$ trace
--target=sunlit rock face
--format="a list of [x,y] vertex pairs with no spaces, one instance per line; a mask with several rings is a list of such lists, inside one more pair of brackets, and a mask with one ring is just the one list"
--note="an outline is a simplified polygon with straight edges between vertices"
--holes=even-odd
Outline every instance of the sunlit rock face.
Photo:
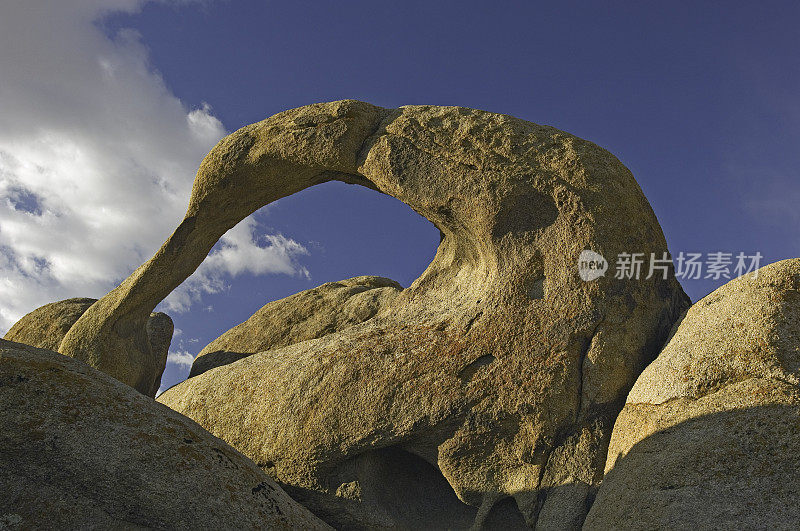
[[372,318],[383,308],[388,306],[403,288],[397,282],[381,277],[363,276],[336,282],[330,282],[322,285],[267,304],[257,311],[246,321],[227,331],[204,347],[193,362],[189,377],[194,377],[215,367],[227,364],[252,354],[324,336],[344,329]]
[[[473,506],[467,519],[480,525],[522,517],[528,525],[580,526],[602,473],[612,423],[636,377],[655,355],[687,300],[674,278],[615,279],[611,273],[586,282],[578,275],[577,258],[587,248],[608,258],[627,251],[662,256],[667,246],[655,216],[630,172],[610,153],[570,134],[510,117],[465,108],[424,106],[384,109],[356,101],[340,101],[293,109],[246,127],[223,139],[205,158],[197,174],[185,219],[154,257],[83,314],[60,343],[60,352],[82,359],[129,384],[126,367],[148,350],[145,323],[155,305],[195,270],[217,240],[237,222],[264,205],[324,181],[336,180],[363,185],[401,200],[434,224],[443,235],[437,254],[425,272],[370,319],[317,338],[273,348],[207,371],[165,392],[159,400],[196,421],[250,457],[330,523],[352,526],[416,525],[444,509],[418,495],[399,512],[391,500],[404,499],[400,484],[369,471],[397,469],[390,456],[411,456],[443,476],[448,487],[430,490],[458,496],[454,507]],[[512,496],[518,507],[503,501]]]
[[639,376],[614,427],[606,465],[607,473],[586,523],[587,529],[721,528],[754,529],[793,529],[800,520],[800,507],[797,503],[800,481],[797,471],[800,467],[800,258],[778,262],[726,284],[692,306],[657,359]]

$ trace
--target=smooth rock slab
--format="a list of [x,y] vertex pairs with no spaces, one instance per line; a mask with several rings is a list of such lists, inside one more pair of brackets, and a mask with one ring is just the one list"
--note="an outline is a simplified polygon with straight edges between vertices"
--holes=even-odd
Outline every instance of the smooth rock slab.
[[97,299],[87,298],[73,298],[47,304],[36,309],[27,314],[11,327],[3,338],[9,341],[18,342],[44,349],[56,351],[64,337],[69,330],[80,317]]
[[330,529],[293,500],[249,459],[193,422],[81,362],[47,350],[0,339],[0,524],[0,528],[41,529],[144,529]]

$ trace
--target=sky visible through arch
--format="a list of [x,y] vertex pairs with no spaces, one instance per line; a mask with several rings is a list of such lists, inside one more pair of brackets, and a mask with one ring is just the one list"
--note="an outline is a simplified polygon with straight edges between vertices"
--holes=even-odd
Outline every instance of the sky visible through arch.
[[[797,33],[800,5],[794,2],[661,3],[427,2],[344,2],[79,0],[68,2],[34,0],[0,5],[0,285],[0,333],[34,307],[72,296],[101,296],[154,252],[183,216],[194,172],[203,155],[223,134],[281,111],[314,102],[353,98],[390,108],[408,104],[460,105],[508,114],[571,132],[611,151],[633,172],[658,216],[672,253],[761,252],[762,264],[800,255],[800,141],[800,58]],[[164,380],[165,387],[184,379],[192,358],[210,340],[249,316],[264,303],[326,282],[364,274],[388,276],[407,286],[429,262],[439,241],[438,230],[396,200],[356,186],[330,182],[272,204],[230,231],[198,273],[163,304],[178,328]],[[725,278],[681,281],[694,301],[724,282]]]

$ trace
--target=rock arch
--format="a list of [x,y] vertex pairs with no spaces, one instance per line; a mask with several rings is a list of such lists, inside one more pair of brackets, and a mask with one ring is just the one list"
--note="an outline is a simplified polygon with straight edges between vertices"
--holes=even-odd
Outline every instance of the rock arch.
[[132,368],[149,362],[145,323],[154,306],[194,271],[220,236],[262,205],[330,179],[363,185],[401,200],[438,227],[444,236],[435,257],[425,272],[374,319],[335,334],[261,353],[210,371],[170,389],[160,400],[194,419],[265,467],[284,484],[326,495],[337,490],[336,465],[373,449],[398,447],[424,458],[440,470],[462,501],[479,507],[478,524],[497,500],[513,495],[529,524],[580,521],[602,472],[610,428],[634,379],[657,350],[687,300],[675,279],[621,280],[608,277],[585,283],[577,275],[576,260],[584,248],[612,257],[621,252],[664,253],[667,245],[655,216],[630,172],[609,152],[567,133],[502,115],[455,107],[412,106],[391,110],[349,100],[296,108],[243,128],[222,140],[200,164],[185,219],[154,257],[92,307],[71,328],[60,345],[60,352],[82,359],[142,391]]

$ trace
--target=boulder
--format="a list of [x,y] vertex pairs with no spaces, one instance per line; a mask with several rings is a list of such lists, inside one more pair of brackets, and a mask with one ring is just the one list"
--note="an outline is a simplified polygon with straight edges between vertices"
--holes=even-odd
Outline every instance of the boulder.
[[3,338],[9,341],[18,342],[44,349],[57,351],[61,341],[71,327],[78,319],[97,299],[87,298],[73,298],[47,304],[36,309],[27,314],[11,327]]
[[585,524],[586,529],[722,528],[775,529],[796,529],[800,514],[796,493],[800,492],[800,348],[800,258],[778,262],[727,283],[691,307],[656,360],[639,376],[614,427],[606,465],[607,473]]
[[385,278],[372,276],[363,276],[341,281],[328,283],[267,304],[256,312],[246,321],[229,330],[203,348],[194,361],[189,377],[197,376],[210,369],[227,364],[255,353],[323,336],[368,320],[391,302],[403,288],[397,282]]
[[[34,310],[26,315],[11,327],[4,337],[4,339],[45,349],[57,351],[62,340],[69,330],[87,309],[98,300],[90,298],[74,298],[48,304]],[[144,394],[154,397],[160,386],[161,378],[164,370],[174,328],[171,318],[165,312],[150,313],[145,328],[150,355],[142,365],[128,367],[126,380],[136,382],[135,387]]]
[[81,362],[51,351],[0,339],[0,493],[0,527],[15,529],[59,528],[64,529],[176,529],[271,528],[330,529],[292,499],[249,459],[192,421]]
[[[586,249],[611,259],[628,251],[661,258],[668,249],[657,220],[630,172],[610,153],[573,135],[506,116],[464,108],[423,106],[383,109],[362,102],[342,101],[293,109],[246,127],[223,139],[205,158],[197,174],[186,217],[153,258],[87,311],[65,337],[60,348],[82,359],[101,359],[111,350],[135,360],[140,344],[136,332],[148,311],[195,270],[219,237],[243,218],[264,205],[318,183],[334,179],[365,186],[398,198],[436,225],[443,235],[437,254],[424,273],[369,320],[326,335],[260,352],[196,376],[164,393],[158,400],[191,417],[244,453],[335,526],[372,527],[378,522],[408,527],[432,517],[430,507],[446,514],[445,491],[452,491],[469,509],[476,525],[491,524],[513,499],[529,527],[580,527],[601,476],[613,422],[638,374],[657,354],[676,318],[689,303],[673,276],[632,279],[609,274],[584,281],[578,273],[578,259]],[[431,468],[449,484],[431,495],[408,496],[408,484],[371,471],[400,469],[402,458]]]

